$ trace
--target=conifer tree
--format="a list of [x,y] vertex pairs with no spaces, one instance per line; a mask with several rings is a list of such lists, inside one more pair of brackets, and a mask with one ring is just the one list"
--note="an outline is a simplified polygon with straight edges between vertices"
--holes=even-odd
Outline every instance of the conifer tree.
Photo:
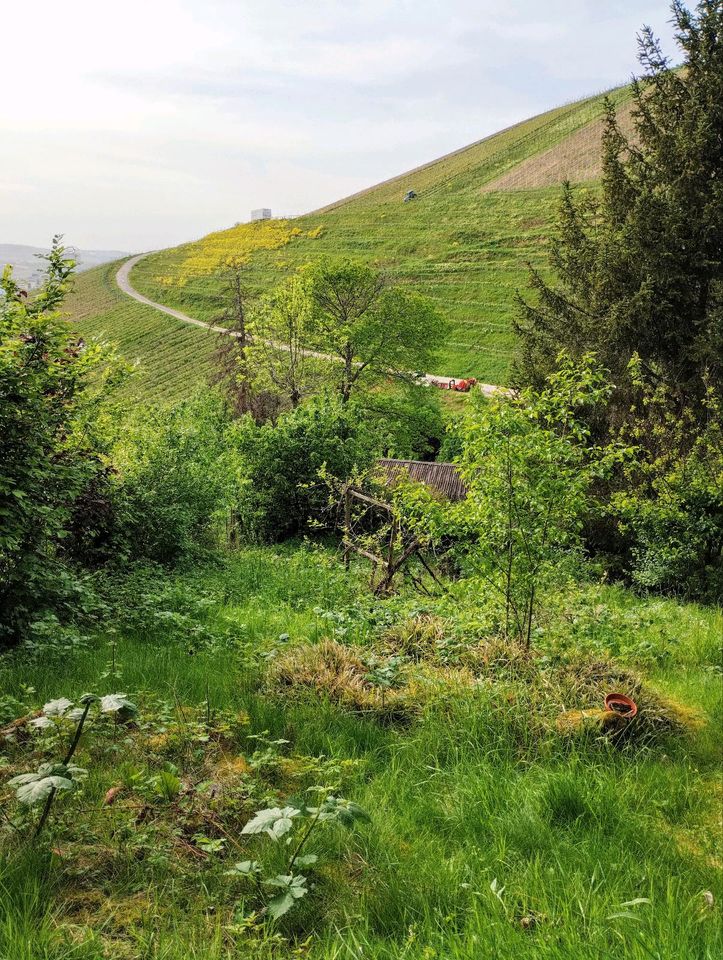
[[671,6],[677,41],[684,54],[681,66],[672,67],[649,27],[639,35],[639,59],[643,74],[632,83],[634,133],[628,138],[622,133],[613,104],[606,102],[602,183],[600,191],[576,191],[565,183],[551,259],[555,280],[549,283],[538,273],[532,272],[533,298],[519,300],[521,349],[515,372],[518,382],[539,385],[553,368],[560,350],[579,357],[592,350],[611,373],[618,388],[610,416],[619,418],[628,407],[634,389],[627,371],[632,356],[639,355],[638,367],[654,386],[663,386],[679,407],[702,411],[706,384],[721,388],[723,371],[723,1],[701,0],[693,13],[677,0]]

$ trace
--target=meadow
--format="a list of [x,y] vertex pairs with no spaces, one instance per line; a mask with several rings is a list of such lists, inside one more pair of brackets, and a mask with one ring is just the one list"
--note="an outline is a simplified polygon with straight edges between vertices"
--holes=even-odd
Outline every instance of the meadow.
[[[277,957],[460,958],[531,956],[543,958],[711,958],[721,956],[721,931],[713,904],[720,902],[720,755],[716,732],[723,717],[720,664],[721,612],[671,600],[637,598],[627,591],[588,581],[549,597],[548,614],[536,642],[533,683],[525,663],[501,659],[484,620],[484,604],[461,583],[427,601],[406,592],[386,600],[369,597],[364,566],[345,572],[335,548],[293,542],[280,548],[248,548],[171,574],[145,567],[99,585],[108,605],[92,628],[58,635],[35,658],[27,652],[4,658],[1,674],[3,723],[56,698],[123,691],[139,708],[131,723],[96,722],[83,734],[75,761],[90,771],[79,793],[58,799],[42,841],[33,843],[4,826],[5,842],[16,848],[0,879],[0,955],[6,960]],[[283,873],[287,847],[264,836],[245,836],[241,827],[261,808],[303,805],[318,787],[361,805],[370,819],[351,828],[326,824],[309,840],[308,894],[276,922],[262,914],[271,891],[233,865],[259,862]],[[558,730],[558,713],[594,703],[612,675],[620,685],[643,682],[651,703],[673,697],[684,721],[625,741],[594,733],[571,737]],[[277,685],[284,668],[311,644],[316,651],[330,643],[370,665],[363,710],[355,701],[358,691]],[[19,735],[7,748],[4,774],[18,773],[59,752],[70,732],[59,720],[59,731]],[[378,664],[394,652],[401,678],[384,692]],[[420,624],[437,630],[432,653]],[[473,670],[464,656],[471,648],[481,653]]]

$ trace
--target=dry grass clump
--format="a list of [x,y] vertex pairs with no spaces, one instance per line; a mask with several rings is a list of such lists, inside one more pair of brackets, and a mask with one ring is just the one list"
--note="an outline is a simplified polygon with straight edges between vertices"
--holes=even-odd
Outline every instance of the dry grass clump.
[[449,692],[450,688],[471,687],[474,677],[464,669],[445,669],[428,664],[409,664],[401,669],[398,683],[391,687],[384,687],[371,680],[369,667],[354,649],[327,638],[316,645],[301,645],[288,650],[274,661],[269,669],[268,684],[271,690],[291,696],[312,692],[337,705],[392,722],[405,722],[410,720],[442,690]]
[[502,637],[496,636],[482,640],[465,640],[456,635],[449,621],[431,614],[422,614],[402,621],[384,632],[376,645],[384,656],[403,656],[413,662],[448,667],[458,667],[478,676],[492,675],[508,671],[516,675],[529,669],[530,659],[518,645]]
[[449,633],[447,621],[437,616],[424,614],[402,621],[384,632],[380,640],[380,647],[387,655],[402,655],[414,661],[438,662],[449,647]]
[[[390,722],[409,722],[430,702],[482,687],[500,691],[511,705],[527,711],[529,728],[544,738],[552,729],[566,736],[592,733],[609,735],[622,741],[646,742],[669,735],[680,736],[693,734],[705,723],[698,711],[662,695],[645,684],[639,675],[608,660],[573,659],[554,665],[545,664],[515,643],[499,637],[466,645],[449,637],[448,624],[442,618],[424,615],[408,619],[386,631],[375,646],[377,666],[401,661],[396,682],[386,686],[376,681],[361,651],[327,638],[318,644],[292,647],[274,661],[267,676],[270,690],[297,697],[312,692],[334,704]],[[616,691],[632,698],[639,708],[636,717],[629,721],[604,708],[605,695]]]
[[[555,689],[554,699],[558,700],[561,711],[556,720],[558,732],[571,735],[593,730],[613,735],[622,740],[649,741],[662,737],[692,735],[701,729],[705,722],[700,712],[687,705],[662,695],[643,681],[638,675],[609,661],[571,661],[556,669],[549,678]],[[605,695],[612,692],[622,693],[635,701],[638,711],[634,718],[627,720],[603,708]]]

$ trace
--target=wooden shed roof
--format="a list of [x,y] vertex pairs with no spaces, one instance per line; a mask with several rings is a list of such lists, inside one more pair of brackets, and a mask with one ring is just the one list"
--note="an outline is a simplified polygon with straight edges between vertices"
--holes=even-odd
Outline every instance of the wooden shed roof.
[[467,494],[467,489],[455,464],[442,462],[428,462],[411,460],[381,459],[378,462],[383,478],[387,484],[392,485],[396,480],[405,475],[414,481],[423,483],[447,499],[453,502],[464,500]]

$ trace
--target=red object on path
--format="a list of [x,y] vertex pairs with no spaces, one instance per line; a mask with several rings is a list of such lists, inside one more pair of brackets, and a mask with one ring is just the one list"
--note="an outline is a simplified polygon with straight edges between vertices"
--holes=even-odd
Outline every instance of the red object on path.
[[451,379],[431,379],[430,382],[435,386],[441,389],[445,389],[460,392],[468,392],[477,382],[476,378],[467,378],[458,380],[450,378]]
[[637,705],[632,699],[621,693],[608,693],[605,698],[605,710],[612,711],[627,719],[631,719],[636,716],[638,710]]
[[476,378],[466,378],[468,379],[456,380],[450,380],[449,389],[461,392],[468,392],[477,382]]

